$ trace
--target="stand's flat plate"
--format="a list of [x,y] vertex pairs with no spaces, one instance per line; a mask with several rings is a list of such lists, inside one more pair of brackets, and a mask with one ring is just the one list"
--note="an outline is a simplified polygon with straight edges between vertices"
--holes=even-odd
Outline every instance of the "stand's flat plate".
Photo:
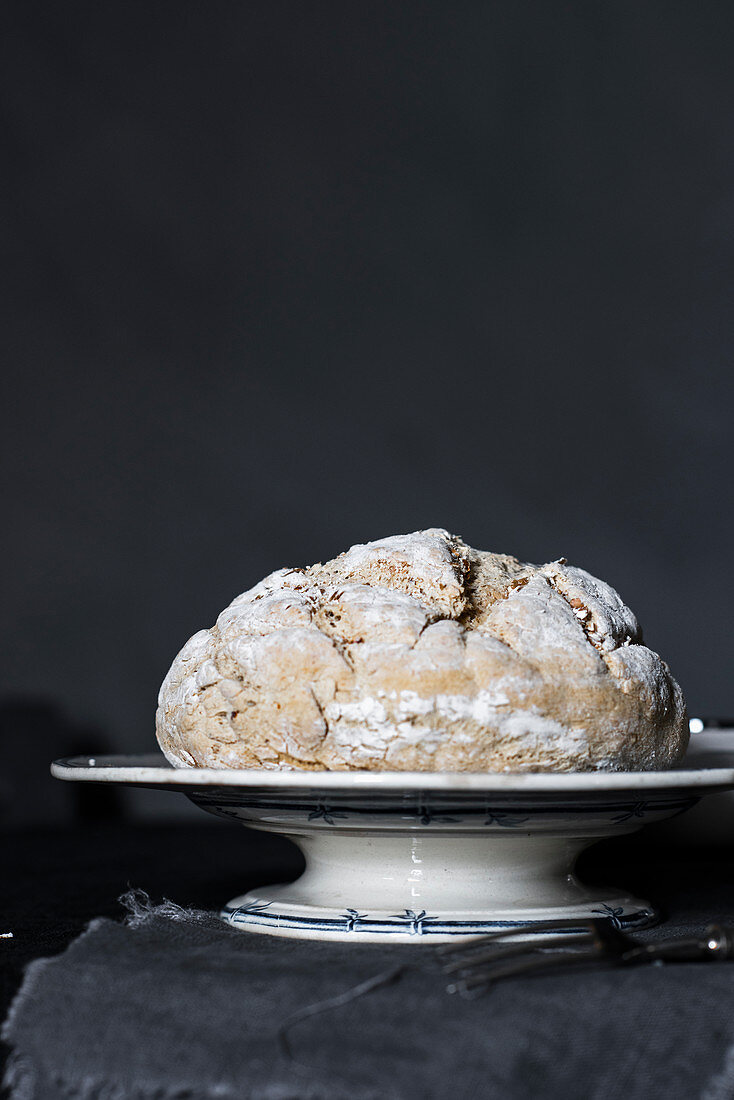
[[51,765],[52,775],[61,780],[122,784],[160,788],[196,788],[209,787],[308,792],[375,793],[421,791],[529,794],[533,792],[549,794],[607,792],[688,792],[695,794],[734,789],[734,753],[723,751],[720,736],[714,732],[696,735],[681,767],[667,771],[627,772],[515,773],[481,773],[337,771],[297,771],[190,768],[173,768],[160,753],[137,756],[70,757],[58,760]]

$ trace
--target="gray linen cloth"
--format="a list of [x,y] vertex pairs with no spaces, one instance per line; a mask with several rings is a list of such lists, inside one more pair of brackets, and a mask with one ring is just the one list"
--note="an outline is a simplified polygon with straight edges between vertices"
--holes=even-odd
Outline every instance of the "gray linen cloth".
[[12,1050],[6,1081],[13,1100],[288,1100],[354,1100],[495,1097],[504,1100],[650,1098],[721,1100],[734,1096],[734,964],[670,964],[629,969],[596,968],[511,980],[475,1002],[447,995],[434,948],[333,944],[281,939],[233,931],[208,914],[165,905],[148,907],[137,897],[125,924],[99,918],[59,956],[31,963],[2,1032]]

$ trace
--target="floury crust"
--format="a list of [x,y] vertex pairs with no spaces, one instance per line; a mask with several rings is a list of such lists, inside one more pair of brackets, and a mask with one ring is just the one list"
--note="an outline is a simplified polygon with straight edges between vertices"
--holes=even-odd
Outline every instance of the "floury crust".
[[275,572],[230,603],[212,628],[196,633],[178,654],[160,689],[156,736],[166,756],[175,766],[283,769],[417,771],[492,771],[652,770],[672,767],[684,754],[688,735],[685,705],[680,688],[659,656],[643,645],[637,619],[610,586],[562,560],[541,566],[525,564],[512,557],[475,550],[442,529],[430,529],[355,546],[326,564]]

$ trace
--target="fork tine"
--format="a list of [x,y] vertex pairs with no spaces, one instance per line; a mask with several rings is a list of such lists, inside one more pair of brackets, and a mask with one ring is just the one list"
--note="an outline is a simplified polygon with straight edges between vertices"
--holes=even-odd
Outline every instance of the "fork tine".
[[589,932],[569,933],[559,936],[544,936],[541,944],[523,942],[501,946],[493,946],[485,947],[475,952],[465,953],[459,958],[446,963],[442,968],[444,973],[453,973],[461,971],[471,972],[477,965],[485,962],[491,963],[504,959],[526,955],[530,955],[543,950],[552,948],[563,947],[571,943],[582,945],[593,943],[592,937],[593,933]]
[[503,979],[531,973],[555,966],[563,966],[575,963],[586,962],[601,957],[603,953],[598,946],[579,951],[569,952],[558,952],[540,955],[535,954],[529,958],[497,967],[487,967],[475,974],[469,975],[447,986],[447,992],[460,994],[467,997],[477,996],[482,990]]
[[459,954],[476,948],[481,945],[495,941],[555,931],[560,931],[586,933],[597,923],[590,919],[558,918],[552,920],[530,923],[501,929],[458,942],[453,942],[437,946],[436,951],[439,955]]

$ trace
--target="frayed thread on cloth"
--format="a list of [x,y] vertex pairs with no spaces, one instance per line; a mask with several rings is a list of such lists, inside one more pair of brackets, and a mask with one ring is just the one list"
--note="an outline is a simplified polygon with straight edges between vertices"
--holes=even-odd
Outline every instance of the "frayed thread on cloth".
[[409,969],[409,964],[402,964],[380,973],[339,994],[307,1006],[294,1012],[283,1021],[278,1029],[277,1036],[283,1055],[299,1069],[310,1071],[316,1068],[299,1061],[295,1056],[288,1035],[289,1029],[302,1021],[327,1011],[338,1009],[376,990],[397,982]]
[[213,913],[181,906],[167,898],[158,904],[153,903],[146,891],[138,888],[131,888],[117,900],[127,913],[124,922],[130,928],[139,927],[153,918],[162,918],[180,923],[211,925],[224,929],[228,926]]

